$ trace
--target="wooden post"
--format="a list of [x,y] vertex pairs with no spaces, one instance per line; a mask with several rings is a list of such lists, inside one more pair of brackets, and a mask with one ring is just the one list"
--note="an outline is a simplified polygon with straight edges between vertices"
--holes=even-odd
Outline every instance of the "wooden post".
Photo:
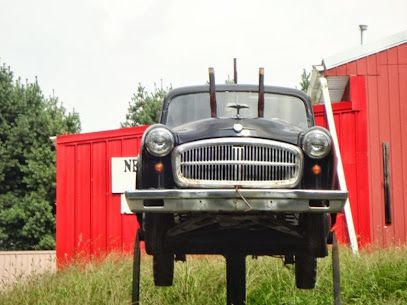
[[259,68],[259,86],[258,105],[258,116],[259,118],[264,117],[264,68]]
[[216,97],[215,80],[214,71],[213,67],[208,69],[209,73],[209,85],[210,97],[210,101],[211,117],[213,118],[217,117],[217,108]]
[[237,84],[238,80],[237,75],[237,59],[235,58],[233,59],[234,63],[234,84]]

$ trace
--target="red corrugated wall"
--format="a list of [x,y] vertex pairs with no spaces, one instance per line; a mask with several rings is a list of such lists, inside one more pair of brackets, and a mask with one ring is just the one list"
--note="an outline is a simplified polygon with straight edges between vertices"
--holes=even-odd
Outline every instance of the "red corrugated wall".
[[[367,138],[366,103],[364,81],[364,77],[353,76],[350,79],[345,101],[333,104],[334,117],[337,130],[339,143],[343,162],[355,228],[358,240],[361,245],[371,242],[370,226],[369,205],[368,177]],[[337,234],[342,243],[348,240],[345,223],[344,215],[339,213],[336,229]],[[325,110],[323,105],[315,105],[314,110],[317,125],[327,127],[325,116]]]
[[133,247],[137,223],[134,215],[120,215],[120,194],[111,194],[111,157],[127,157],[138,155],[141,138],[146,126],[132,128],[125,128],[116,130],[75,135],[57,136],[57,204],[56,227],[56,250],[58,263],[61,265],[73,258],[85,259],[115,250],[120,251],[131,251]]
[[[356,75],[363,76],[365,80],[367,124],[368,157],[369,209],[364,212],[367,218],[371,219],[370,233],[372,242],[380,246],[407,243],[407,102],[407,44],[403,44],[326,71],[326,76]],[[393,220],[391,225],[385,225],[383,178],[383,159],[382,146],[383,142],[390,142],[391,173],[392,215]],[[347,179],[353,179],[348,174]]]

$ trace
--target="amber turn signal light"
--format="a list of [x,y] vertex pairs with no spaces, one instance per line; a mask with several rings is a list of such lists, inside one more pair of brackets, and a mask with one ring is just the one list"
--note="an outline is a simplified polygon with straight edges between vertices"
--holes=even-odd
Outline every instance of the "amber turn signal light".
[[320,175],[322,171],[321,167],[317,164],[315,164],[312,168],[312,173],[313,171],[314,175]]
[[164,169],[164,167],[163,163],[159,162],[155,164],[154,167],[155,171],[158,173],[162,173]]

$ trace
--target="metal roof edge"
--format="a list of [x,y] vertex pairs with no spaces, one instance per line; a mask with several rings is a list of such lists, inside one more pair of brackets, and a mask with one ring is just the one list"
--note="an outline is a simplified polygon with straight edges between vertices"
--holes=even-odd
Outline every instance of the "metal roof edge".
[[65,144],[84,142],[96,142],[102,140],[125,137],[142,135],[148,126],[146,125],[141,125],[139,126],[129,127],[110,130],[92,132],[72,134],[65,134],[56,136],[56,145],[62,144],[67,145]]
[[402,44],[407,43],[407,30],[393,35],[389,36],[378,41],[359,46],[351,49],[323,59],[323,63],[326,69],[327,70],[347,63],[379,52]]

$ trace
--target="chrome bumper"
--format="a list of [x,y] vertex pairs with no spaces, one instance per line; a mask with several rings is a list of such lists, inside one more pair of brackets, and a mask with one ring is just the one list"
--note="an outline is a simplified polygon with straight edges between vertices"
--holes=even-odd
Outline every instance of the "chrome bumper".
[[[159,213],[170,212],[182,213],[193,212],[254,212],[258,211],[271,212],[310,213],[333,213],[342,211],[346,201],[348,193],[344,191],[318,190],[298,190],[276,189],[164,189],[149,189],[147,190],[138,190],[124,193],[125,195],[129,209],[134,213],[147,212],[155,212]],[[153,199],[159,199],[163,200],[163,206],[146,206],[143,201]],[[323,202],[323,206],[318,206]]]

